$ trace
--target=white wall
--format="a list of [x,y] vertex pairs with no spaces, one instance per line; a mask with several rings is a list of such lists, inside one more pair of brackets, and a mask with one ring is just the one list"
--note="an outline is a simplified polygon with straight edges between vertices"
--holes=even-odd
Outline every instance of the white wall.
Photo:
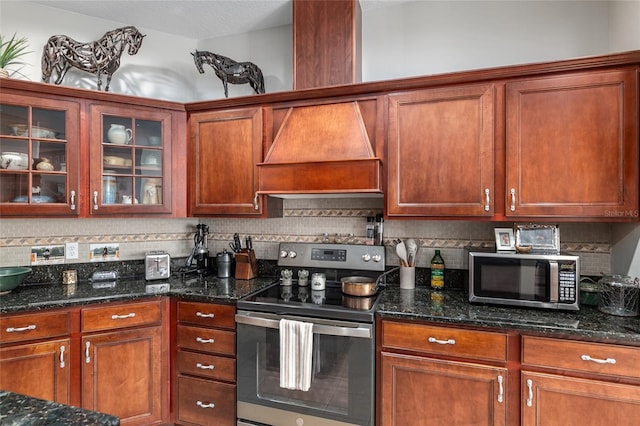
[[624,1],[612,1],[609,6],[610,18],[609,26],[610,32],[610,51],[625,51],[638,49],[640,45],[640,0],[626,0]]
[[[363,15],[363,80],[371,81],[506,65],[563,59],[609,52],[609,2],[603,1],[416,1],[380,9],[375,9]],[[640,38],[628,43],[640,49]],[[638,21],[624,23],[635,30]]]

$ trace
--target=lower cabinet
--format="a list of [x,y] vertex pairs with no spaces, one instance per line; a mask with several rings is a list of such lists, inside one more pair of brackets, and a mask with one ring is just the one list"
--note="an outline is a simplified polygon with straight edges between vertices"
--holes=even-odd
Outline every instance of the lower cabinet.
[[70,400],[71,386],[71,350],[69,312],[64,311],[7,315],[0,316],[0,389],[23,394],[37,398],[68,404]]
[[176,352],[175,367],[177,384],[174,388],[176,405],[176,423],[182,425],[236,426],[236,369],[235,306],[181,301],[177,303]]
[[46,400],[69,404],[70,384],[70,369],[68,352],[70,345],[70,339],[60,339],[46,342],[24,344],[0,349],[0,389],[14,392]]
[[81,396],[83,408],[110,414],[119,417],[122,425],[145,425],[161,423],[168,417],[168,371],[163,358],[167,352],[162,321],[162,307],[165,301],[154,301],[125,304],[104,305],[83,309],[81,314],[83,335],[81,342]]
[[507,396],[509,372],[506,367],[507,355],[507,336],[501,333],[483,332],[418,324],[408,322],[382,321],[382,350],[379,357],[381,375],[378,381],[379,425],[384,426],[429,425],[506,425],[508,416]]
[[523,344],[521,385],[522,393],[522,426],[560,424],[570,426],[608,425],[625,426],[637,425],[640,418],[640,348],[603,344],[523,336]]
[[506,425],[506,397],[505,390],[507,375],[507,369],[468,363],[463,363],[412,356],[382,353],[382,386],[381,390],[382,412],[381,425],[405,426],[410,425]]

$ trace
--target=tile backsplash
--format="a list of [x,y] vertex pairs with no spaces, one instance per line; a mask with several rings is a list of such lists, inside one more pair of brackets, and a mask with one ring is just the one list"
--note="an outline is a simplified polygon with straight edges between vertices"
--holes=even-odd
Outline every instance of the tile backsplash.
[[[349,240],[355,243],[364,243],[366,217],[382,212],[382,199],[350,199],[284,199],[284,217],[272,219],[243,219],[209,218],[161,219],[2,219],[0,226],[0,266],[28,265],[30,261],[31,247],[78,242],[79,259],[66,260],[66,263],[84,263],[89,261],[89,247],[93,244],[120,244],[120,260],[142,259],[148,250],[165,250],[175,257],[187,257],[193,246],[193,238],[198,222],[209,225],[209,251],[213,254],[229,248],[228,244],[236,231],[243,238],[248,235],[252,236],[258,258],[276,260],[278,253],[278,243],[282,241],[305,241],[312,242]],[[427,267],[436,248],[441,250],[448,268],[466,269],[465,248],[494,247],[494,227],[512,227],[512,223],[464,221],[386,220],[384,233],[388,265],[397,265],[398,261],[391,240],[398,238],[413,238],[421,240],[416,266]],[[580,255],[582,272],[586,275],[598,275],[602,272],[610,272],[611,242],[611,223],[561,223],[560,227],[561,251]]]

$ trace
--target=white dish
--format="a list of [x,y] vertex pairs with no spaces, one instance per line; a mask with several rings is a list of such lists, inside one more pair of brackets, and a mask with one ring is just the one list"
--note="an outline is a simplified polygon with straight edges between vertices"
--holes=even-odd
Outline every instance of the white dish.
[[17,170],[24,170],[28,168],[28,158],[27,154],[23,153],[13,152],[3,152],[0,156],[0,167],[4,169]]
[[140,162],[140,166],[161,166],[161,152],[154,150],[143,150],[141,155]]
[[[31,138],[55,138],[56,131],[41,127],[35,126],[31,126]],[[9,126],[13,131],[14,135],[19,136],[28,136],[28,126],[23,124],[14,124]]]

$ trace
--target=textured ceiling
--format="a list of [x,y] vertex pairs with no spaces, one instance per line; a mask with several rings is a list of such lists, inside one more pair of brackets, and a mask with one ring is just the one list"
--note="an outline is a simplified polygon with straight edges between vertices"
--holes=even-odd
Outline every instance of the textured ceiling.
[[[66,0],[40,0],[31,2],[89,16],[155,30],[199,40],[266,29],[292,24],[292,0],[130,0],[126,1],[116,0],[90,1]],[[366,10],[404,1],[405,0],[360,0],[362,11]]]

